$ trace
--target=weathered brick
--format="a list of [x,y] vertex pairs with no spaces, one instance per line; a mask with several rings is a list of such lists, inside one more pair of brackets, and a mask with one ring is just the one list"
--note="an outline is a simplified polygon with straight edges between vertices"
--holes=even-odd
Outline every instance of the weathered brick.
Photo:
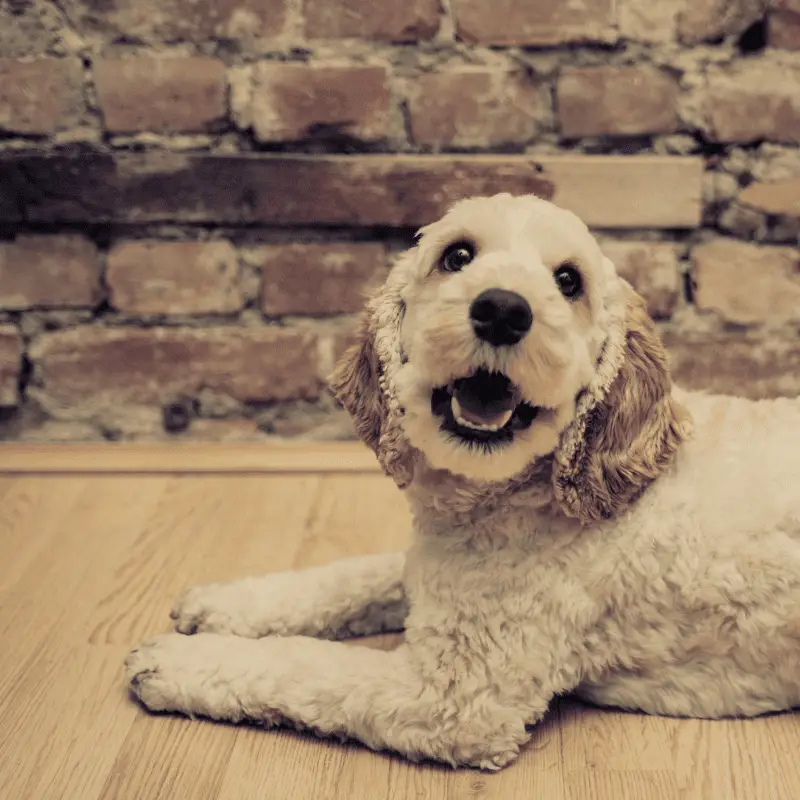
[[618,241],[604,240],[601,244],[602,251],[614,264],[619,275],[629,282],[639,294],[643,296],[647,303],[648,312],[655,319],[668,318],[675,311],[681,291],[681,280],[678,250],[677,246],[668,242],[628,241]]
[[82,85],[83,81],[83,67],[78,59],[41,58],[31,61],[21,61],[0,57],[0,130],[20,134],[45,135],[69,128],[79,123],[85,111]]
[[772,47],[790,50],[800,50],[800,0],[772,0],[768,19],[769,43]]
[[764,12],[764,0],[683,0],[677,20],[679,38],[685,43],[694,43],[726,36],[737,35],[762,17]]
[[190,418],[187,429],[180,431],[168,431],[164,429],[163,419],[152,419],[147,423],[141,414],[141,421],[135,426],[114,425],[115,420],[104,420],[108,426],[116,430],[121,441],[166,442],[223,442],[227,443],[240,442],[265,441],[269,435],[260,430],[258,424],[255,420],[243,417],[220,419]]
[[411,42],[433,38],[439,26],[440,0],[406,0],[400,3],[374,2],[374,0],[305,0],[306,36],[310,38],[351,38],[370,39],[395,42]]
[[240,127],[252,129],[257,139],[264,141],[287,141],[332,134],[342,134],[364,140],[377,140],[386,137],[389,127],[389,97],[387,85],[387,70],[381,66],[335,66],[262,62],[253,67],[250,75],[251,85],[241,92],[235,82],[232,97],[234,119]]
[[4,0],[0,5],[0,52],[6,57],[24,57],[34,53],[52,52],[62,42],[63,16],[55,4],[46,0]]
[[647,66],[633,67],[602,66],[563,70],[557,85],[557,105],[562,134],[567,137],[614,135],[634,135],[671,132],[677,129],[678,123],[677,109],[678,87],[676,80],[661,70]]
[[173,41],[177,40],[200,41],[211,39],[245,40],[275,36],[282,32],[286,17],[287,0],[112,0],[63,0],[62,5],[70,10],[72,18],[78,21],[83,28],[102,31],[110,39],[120,38],[149,41]]
[[451,7],[455,20],[457,37],[461,40],[472,43],[507,45],[553,45],[574,42],[612,42],[616,37],[613,27],[615,19],[614,0],[584,0],[580,3],[566,3],[561,0],[538,0],[534,2],[520,2],[516,0],[452,0]]
[[768,214],[781,215],[800,217],[800,177],[792,179],[765,183],[757,182],[751,184],[740,192],[737,199],[740,203]]
[[788,247],[758,246],[733,240],[719,239],[695,247],[692,252],[693,278],[696,285],[695,304],[699,309],[715,311],[726,321],[742,324],[768,322],[775,323],[800,321],[800,249]]
[[413,81],[409,94],[409,106],[412,138],[415,143],[436,148],[461,147],[488,147],[512,143],[522,143],[534,138],[544,111],[541,92],[534,80],[522,73],[511,73],[468,66],[441,72],[424,74]]
[[110,302],[116,309],[129,314],[183,314],[228,313],[242,310],[244,303],[238,282],[239,272],[237,252],[229,242],[179,242],[133,241],[120,244],[109,253],[106,279],[111,293]]
[[414,227],[438,218],[456,199],[506,191],[513,194],[534,193],[573,210],[589,225],[610,228],[695,227],[699,222],[703,159],[691,157],[633,156],[394,156],[320,157],[160,154],[89,154],[78,157],[48,156],[0,157],[0,220],[11,222],[26,220],[40,222],[166,222],[226,224],[335,225]]
[[169,58],[138,57],[134,58],[102,59],[95,63],[95,84],[106,129],[113,133],[133,133],[144,131],[167,133],[204,131],[217,125],[227,114],[225,65],[217,59],[201,57]]
[[202,389],[218,392],[244,402],[259,402],[297,398],[314,398],[319,394],[316,339],[311,333],[281,328],[140,328],[86,326],[43,335],[32,346],[30,353],[35,365],[36,398],[48,409],[76,407],[83,403],[101,407],[113,407],[119,403],[146,404],[172,402],[176,397],[194,396]]
[[669,354],[671,370],[675,382],[686,388],[714,393],[738,395],[758,399],[800,395],[800,342],[796,337],[778,336],[766,336],[741,332],[730,332],[711,334],[688,334],[677,331],[667,331],[662,335]]
[[800,143],[800,69],[795,69],[763,59],[753,60],[747,59],[727,69],[717,69],[709,74],[707,95],[705,101],[707,120],[707,131],[715,140],[723,142],[749,142],[762,139],[791,144]]
[[676,39],[677,17],[681,9],[681,2],[662,2],[656,3],[651,0],[617,0],[618,15],[617,20],[621,38],[649,42],[670,42]]
[[0,325],[0,406],[15,406],[18,401],[18,383],[21,369],[22,351],[22,342],[20,334],[17,328],[11,325]]
[[269,315],[303,314],[318,315],[359,311],[363,307],[366,293],[386,273],[387,255],[384,248],[377,244],[349,244],[328,243],[324,244],[302,244],[276,245],[262,248],[262,310]]
[[234,418],[230,419],[194,419],[188,431],[189,437],[194,440],[216,442],[237,442],[258,440],[264,438],[265,434],[260,431],[255,420],[244,418]]
[[93,243],[80,235],[20,235],[13,241],[0,244],[0,309],[17,310],[33,308],[70,308],[91,307],[97,304],[101,297],[98,255]]

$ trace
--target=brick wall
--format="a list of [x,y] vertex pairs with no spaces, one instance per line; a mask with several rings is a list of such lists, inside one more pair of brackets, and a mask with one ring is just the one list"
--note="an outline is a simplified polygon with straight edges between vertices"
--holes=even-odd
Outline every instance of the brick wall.
[[800,394],[800,0],[530,0],[103,0],[0,0],[0,438],[46,440],[142,438],[251,439],[269,436],[349,437],[350,424],[324,393],[323,378],[348,341],[363,293],[383,276],[392,253],[408,245],[414,230],[459,196],[503,190],[537,192],[573,209],[595,227],[609,256],[644,295],[668,342],[677,378],[687,385],[762,397]]

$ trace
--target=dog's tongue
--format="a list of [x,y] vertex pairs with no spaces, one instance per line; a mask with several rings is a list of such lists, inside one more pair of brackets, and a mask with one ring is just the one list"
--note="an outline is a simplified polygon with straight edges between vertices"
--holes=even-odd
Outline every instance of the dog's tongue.
[[519,401],[518,392],[508,378],[501,374],[481,370],[471,377],[456,380],[453,385],[454,413],[473,425],[484,426],[502,427],[509,421]]

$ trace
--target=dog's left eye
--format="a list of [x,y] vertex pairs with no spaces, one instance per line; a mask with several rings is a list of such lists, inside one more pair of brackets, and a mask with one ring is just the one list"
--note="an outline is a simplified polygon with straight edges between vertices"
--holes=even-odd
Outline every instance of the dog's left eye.
[[461,241],[448,246],[445,250],[441,258],[440,263],[442,270],[449,272],[456,272],[461,270],[473,260],[475,255],[475,249],[471,242]]
[[583,282],[581,274],[575,266],[570,263],[564,263],[554,272],[554,277],[561,293],[567,298],[572,299],[579,297],[583,289]]

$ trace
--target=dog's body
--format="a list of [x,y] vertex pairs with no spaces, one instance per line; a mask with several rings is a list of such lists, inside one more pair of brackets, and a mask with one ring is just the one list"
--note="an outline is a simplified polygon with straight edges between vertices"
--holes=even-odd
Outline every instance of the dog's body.
[[[636,297],[614,274],[574,221],[539,201],[500,197],[468,203],[460,227],[473,230],[488,210],[510,221],[501,246],[484,237],[446,263],[471,276],[432,274],[428,252],[441,250],[455,236],[443,222],[426,233],[416,255],[398,266],[367,317],[363,342],[344,361],[333,385],[388,473],[407,491],[416,533],[409,553],[352,558],[321,568],[193,589],[178,602],[174,614],[179,634],[162,637],[134,652],[127,663],[135,691],[149,708],[272,724],[283,721],[403,753],[493,769],[511,762],[555,694],[574,690],[596,702],[664,714],[709,717],[758,714],[800,705],[800,400],[752,401],[684,392],[670,385],[660,344]],[[393,652],[371,651],[319,640],[405,629],[405,644]],[[485,314],[476,321],[475,301],[502,283],[506,295],[491,295],[495,315],[515,314],[513,325],[487,331]],[[507,243],[550,236],[529,270]],[[551,232],[556,224],[582,243],[574,253]],[[471,346],[460,316],[466,300],[478,344]],[[564,263],[580,265],[582,292],[574,292],[575,274],[563,276]],[[553,293],[545,278],[554,273],[569,304]],[[498,273],[498,250],[511,268]]]

